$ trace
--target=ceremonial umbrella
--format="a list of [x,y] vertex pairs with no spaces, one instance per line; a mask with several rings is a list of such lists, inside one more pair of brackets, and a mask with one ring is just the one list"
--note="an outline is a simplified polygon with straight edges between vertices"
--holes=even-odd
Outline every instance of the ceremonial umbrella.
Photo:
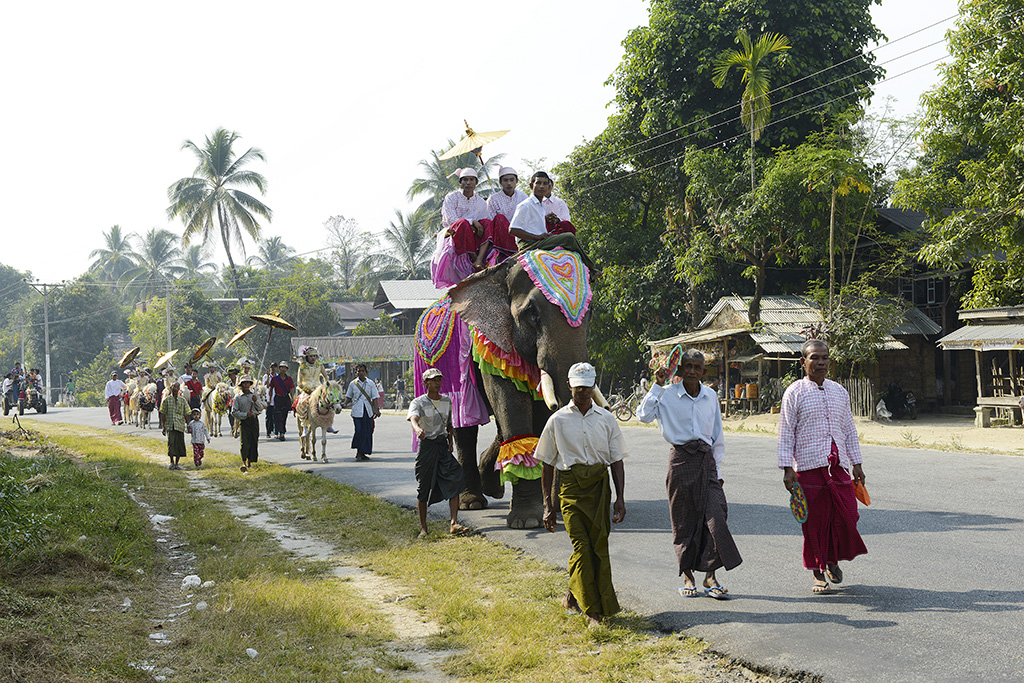
[[468,122],[464,120],[466,127],[466,136],[451,149],[438,158],[442,160],[453,158],[465,153],[472,153],[476,155],[479,160],[484,172],[493,187],[493,182],[490,177],[482,157],[482,146],[487,143],[491,142],[498,139],[508,133],[508,130],[477,133],[469,126]]
[[217,337],[211,337],[202,343],[191,357],[190,362],[194,364],[203,358],[215,344],[217,340]]
[[178,351],[178,349],[174,349],[162,355],[157,361],[154,365],[154,371],[160,370],[164,365],[168,364],[173,357]]
[[241,340],[250,332],[258,326],[256,325],[252,325],[236,332],[232,337],[225,345],[226,348],[231,346],[237,342]]
[[119,368],[123,370],[125,368],[134,361],[134,360],[140,352],[141,348],[137,346],[125,352],[125,353],[119,363]]
[[292,331],[297,331],[296,327],[279,316],[276,311],[269,314],[261,314],[251,315],[250,319],[262,324],[269,326],[270,328],[264,350],[260,362],[260,368],[262,370],[273,329],[277,328]]

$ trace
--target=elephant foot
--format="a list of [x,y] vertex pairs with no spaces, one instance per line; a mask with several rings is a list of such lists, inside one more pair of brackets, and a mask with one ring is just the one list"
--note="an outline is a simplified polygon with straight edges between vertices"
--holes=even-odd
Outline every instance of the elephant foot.
[[496,471],[489,473],[483,473],[481,479],[482,493],[489,498],[496,499],[501,499],[504,497],[505,487]]
[[479,510],[487,508],[487,500],[483,495],[469,492],[464,492],[460,494],[459,507],[460,510]]
[[543,508],[541,482],[537,480],[521,480],[513,486],[513,491],[509,514],[506,519],[507,527],[515,529],[529,529],[541,527],[543,520]]

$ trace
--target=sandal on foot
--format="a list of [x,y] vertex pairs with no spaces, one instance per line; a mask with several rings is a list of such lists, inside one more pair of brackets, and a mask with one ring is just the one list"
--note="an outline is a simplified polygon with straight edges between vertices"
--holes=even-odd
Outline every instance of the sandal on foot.
[[829,581],[835,584],[841,584],[843,580],[843,573],[838,564],[831,566],[827,566],[824,571],[824,574]]
[[683,598],[697,597],[700,595],[696,586],[684,586],[679,588],[678,587],[678,592]]
[[450,526],[450,534],[454,536],[462,536],[471,534],[472,530],[468,527],[461,524],[454,524]]
[[827,594],[831,592],[831,588],[828,582],[824,582],[820,583],[816,580],[812,587],[812,593],[818,595]]
[[722,585],[714,585],[716,586],[705,587],[704,592],[706,596],[719,600],[724,600],[728,599],[728,591]]

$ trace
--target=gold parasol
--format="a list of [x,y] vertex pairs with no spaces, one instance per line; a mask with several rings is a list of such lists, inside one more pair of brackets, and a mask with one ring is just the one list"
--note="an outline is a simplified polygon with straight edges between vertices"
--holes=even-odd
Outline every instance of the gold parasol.
[[154,365],[154,371],[160,370],[163,366],[168,364],[176,353],[178,352],[178,349],[174,349],[162,355],[157,361]]
[[130,364],[131,364],[141,351],[140,347],[136,346],[125,353],[119,363],[119,368],[123,370],[125,368]]
[[268,325],[272,328],[283,329],[291,331],[297,331],[296,327],[274,313],[269,314],[261,314],[251,315],[250,319],[262,324]]
[[482,162],[481,151],[482,146],[487,143],[492,142],[507,134],[509,130],[487,132],[483,133],[476,133],[464,119],[466,127],[466,136],[457,144],[447,152],[440,156],[439,159],[443,160],[455,157],[468,152],[475,154]]
[[253,325],[238,331],[225,345],[226,348],[231,346],[237,342],[241,340],[250,332],[257,327],[257,325]]
[[458,143],[448,151],[439,157],[440,160],[450,159],[466,153],[472,153],[476,155],[486,176],[493,189],[493,182],[483,161],[482,154],[482,146],[487,143],[495,141],[509,132],[508,130],[477,133],[469,126],[468,122],[464,120],[466,127],[466,136]]
[[215,344],[217,340],[217,337],[211,337],[202,343],[191,357],[190,362],[194,364],[203,358]]
[[250,319],[254,320],[259,323],[269,326],[270,328],[264,350],[260,360],[260,370],[262,371],[270,341],[271,336],[274,329],[282,329],[290,331],[297,331],[296,327],[279,316],[277,310],[269,314],[263,314],[251,315]]

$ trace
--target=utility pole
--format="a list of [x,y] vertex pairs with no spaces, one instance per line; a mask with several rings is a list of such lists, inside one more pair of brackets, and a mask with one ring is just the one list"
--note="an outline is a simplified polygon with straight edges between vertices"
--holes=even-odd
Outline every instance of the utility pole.
[[20,361],[23,369],[25,365],[25,325],[24,314],[21,314],[19,318],[21,334],[20,337]]
[[50,351],[48,320],[48,296],[47,287],[63,287],[63,282],[56,284],[48,284],[44,283],[37,285],[37,284],[25,282],[31,286],[39,292],[38,286],[41,286],[44,306],[44,336],[45,358],[45,371],[44,394],[46,398],[47,404],[52,403],[51,386],[51,374]]

